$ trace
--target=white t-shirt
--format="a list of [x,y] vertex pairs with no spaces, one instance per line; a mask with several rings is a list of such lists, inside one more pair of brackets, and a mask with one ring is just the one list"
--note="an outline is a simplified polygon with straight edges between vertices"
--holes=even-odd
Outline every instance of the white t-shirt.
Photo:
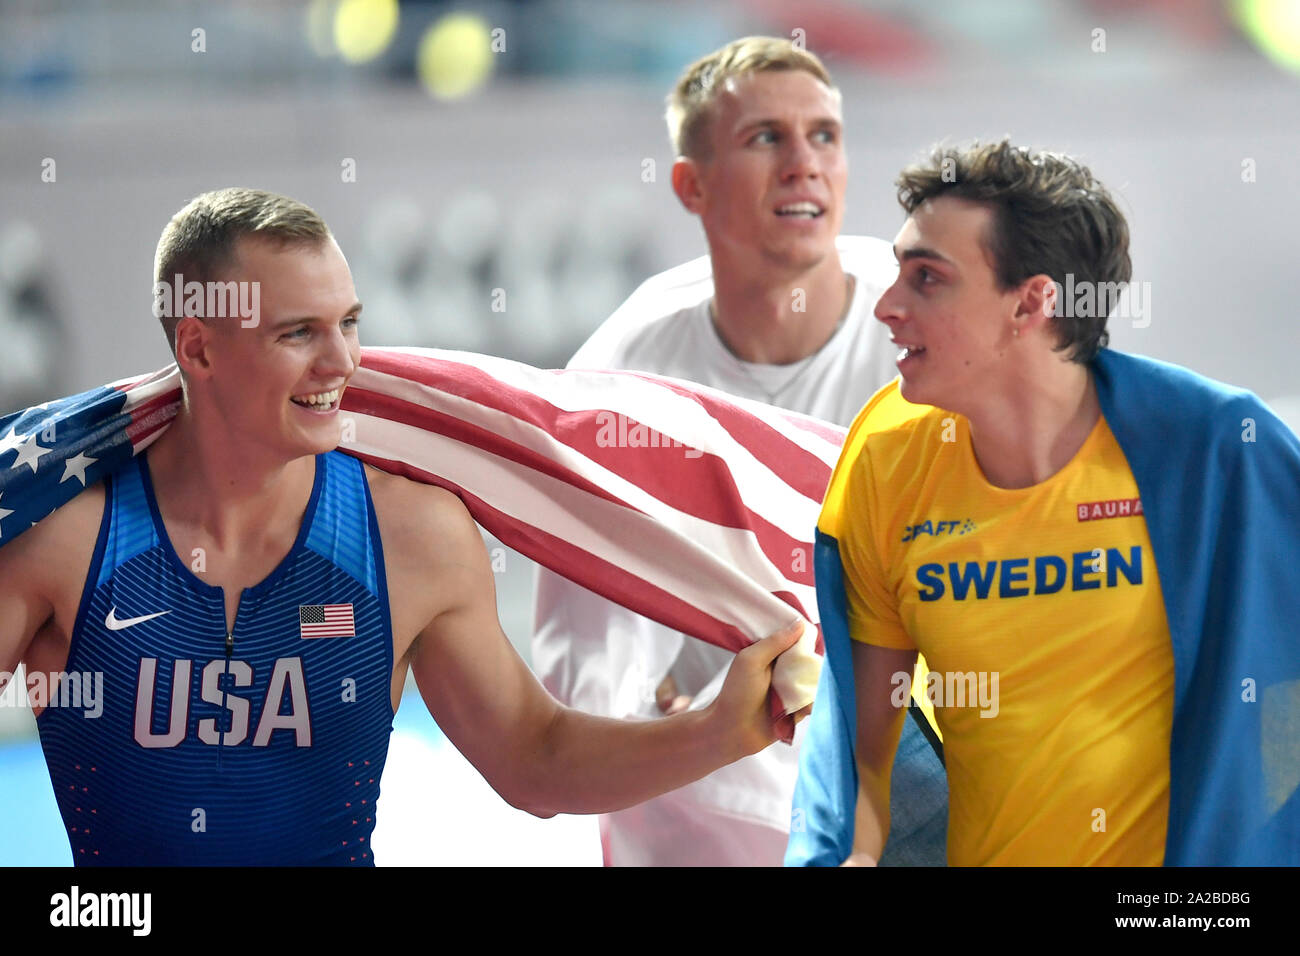
[[[887,327],[873,318],[874,305],[898,274],[889,243],[867,237],[839,237],[837,244],[843,270],[855,278],[853,299],[843,322],[824,346],[805,360],[781,367],[740,361],[719,338],[708,311],[714,288],[709,257],[702,257],[648,279],[590,338],[568,364],[569,368],[628,369],[678,377],[848,426],[866,401],[897,372]],[[706,706],[716,695],[734,654],[671,630],[608,601],[554,573],[539,568],[532,663],[542,683],[562,702],[585,711],[618,718],[654,718],[660,715],[653,692],[671,671],[680,693],[694,695],[692,709]],[[686,786],[634,808],[604,816],[600,822],[608,861],[615,865],[781,865],[787,841],[802,723],[793,747],[779,743]]]

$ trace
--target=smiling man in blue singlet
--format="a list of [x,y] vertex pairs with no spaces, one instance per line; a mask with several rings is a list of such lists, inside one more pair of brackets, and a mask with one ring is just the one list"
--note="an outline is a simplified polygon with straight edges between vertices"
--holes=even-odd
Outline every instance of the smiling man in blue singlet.
[[491,567],[477,527],[458,498],[441,489],[383,473],[339,452],[339,400],[359,362],[359,304],[346,261],[324,222],[300,202],[256,190],[228,189],[196,197],[165,228],[154,263],[157,282],[238,283],[239,302],[256,304],[253,314],[200,318],[176,306],[160,316],[184,378],[184,403],[171,428],[145,453],[0,550],[0,672],[24,663],[29,674],[102,673],[103,713],[88,720],[79,709],[52,707],[39,713],[38,729],[77,864],[370,864],[375,805],[392,722],[409,667],[438,725],[509,803],[538,815],[615,810],[679,786],[769,744],[776,736],[765,706],[771,662],[799,633],[780,633],[741,652],[723,693],[708,711],[643,724],[596,718],[562,707],[546,694],[505,639],[497,619]]

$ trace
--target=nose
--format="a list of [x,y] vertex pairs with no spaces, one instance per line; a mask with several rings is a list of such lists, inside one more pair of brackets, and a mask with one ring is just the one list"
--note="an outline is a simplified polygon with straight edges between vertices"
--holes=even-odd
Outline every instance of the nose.
[[322,345],[317,357],[316,374],[323,379],[350,378],[355,371],[359,360],[359,347],[354,336],[349,337],[339,325],[335,325],[322,336]]
[[900,287],[901,275],[881,296],[877,302],[874,311],[876,319],[887,325],[905,318]]
[[791,136],[787,141],[788,145],[785,152],[781,178],[787,182],[816,177],[820,171],[815,150],[805,137]]

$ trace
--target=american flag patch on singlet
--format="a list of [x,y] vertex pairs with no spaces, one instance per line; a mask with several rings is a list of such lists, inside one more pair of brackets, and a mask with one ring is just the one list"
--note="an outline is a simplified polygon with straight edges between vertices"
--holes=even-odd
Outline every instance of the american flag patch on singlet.
[[319,638],[355,636],[353,604],[342,604],[299,606],[300,638]]

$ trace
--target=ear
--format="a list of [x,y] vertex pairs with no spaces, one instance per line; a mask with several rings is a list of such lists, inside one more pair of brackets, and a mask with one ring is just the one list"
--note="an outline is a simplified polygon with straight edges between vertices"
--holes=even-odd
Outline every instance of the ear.
[[671,173],[672,188],[682,205],[689,211],[698,215],[703,207],[704,199],[704,189],[700,174],[700,168],[697,161],[686,157],[678,157],[673,165]]
[[178,320],[175,330],[175,353],[178,366],[192,379],[210,378],[213,370],[212,353],[212,330],[200,319],[194,316],[184,316]]
[[1015,321],[1022,335],[1048,326],[1052,318],[1060,308],[1060,290],[1051,277],[1043,273],[1025,279],[1017,289]]

